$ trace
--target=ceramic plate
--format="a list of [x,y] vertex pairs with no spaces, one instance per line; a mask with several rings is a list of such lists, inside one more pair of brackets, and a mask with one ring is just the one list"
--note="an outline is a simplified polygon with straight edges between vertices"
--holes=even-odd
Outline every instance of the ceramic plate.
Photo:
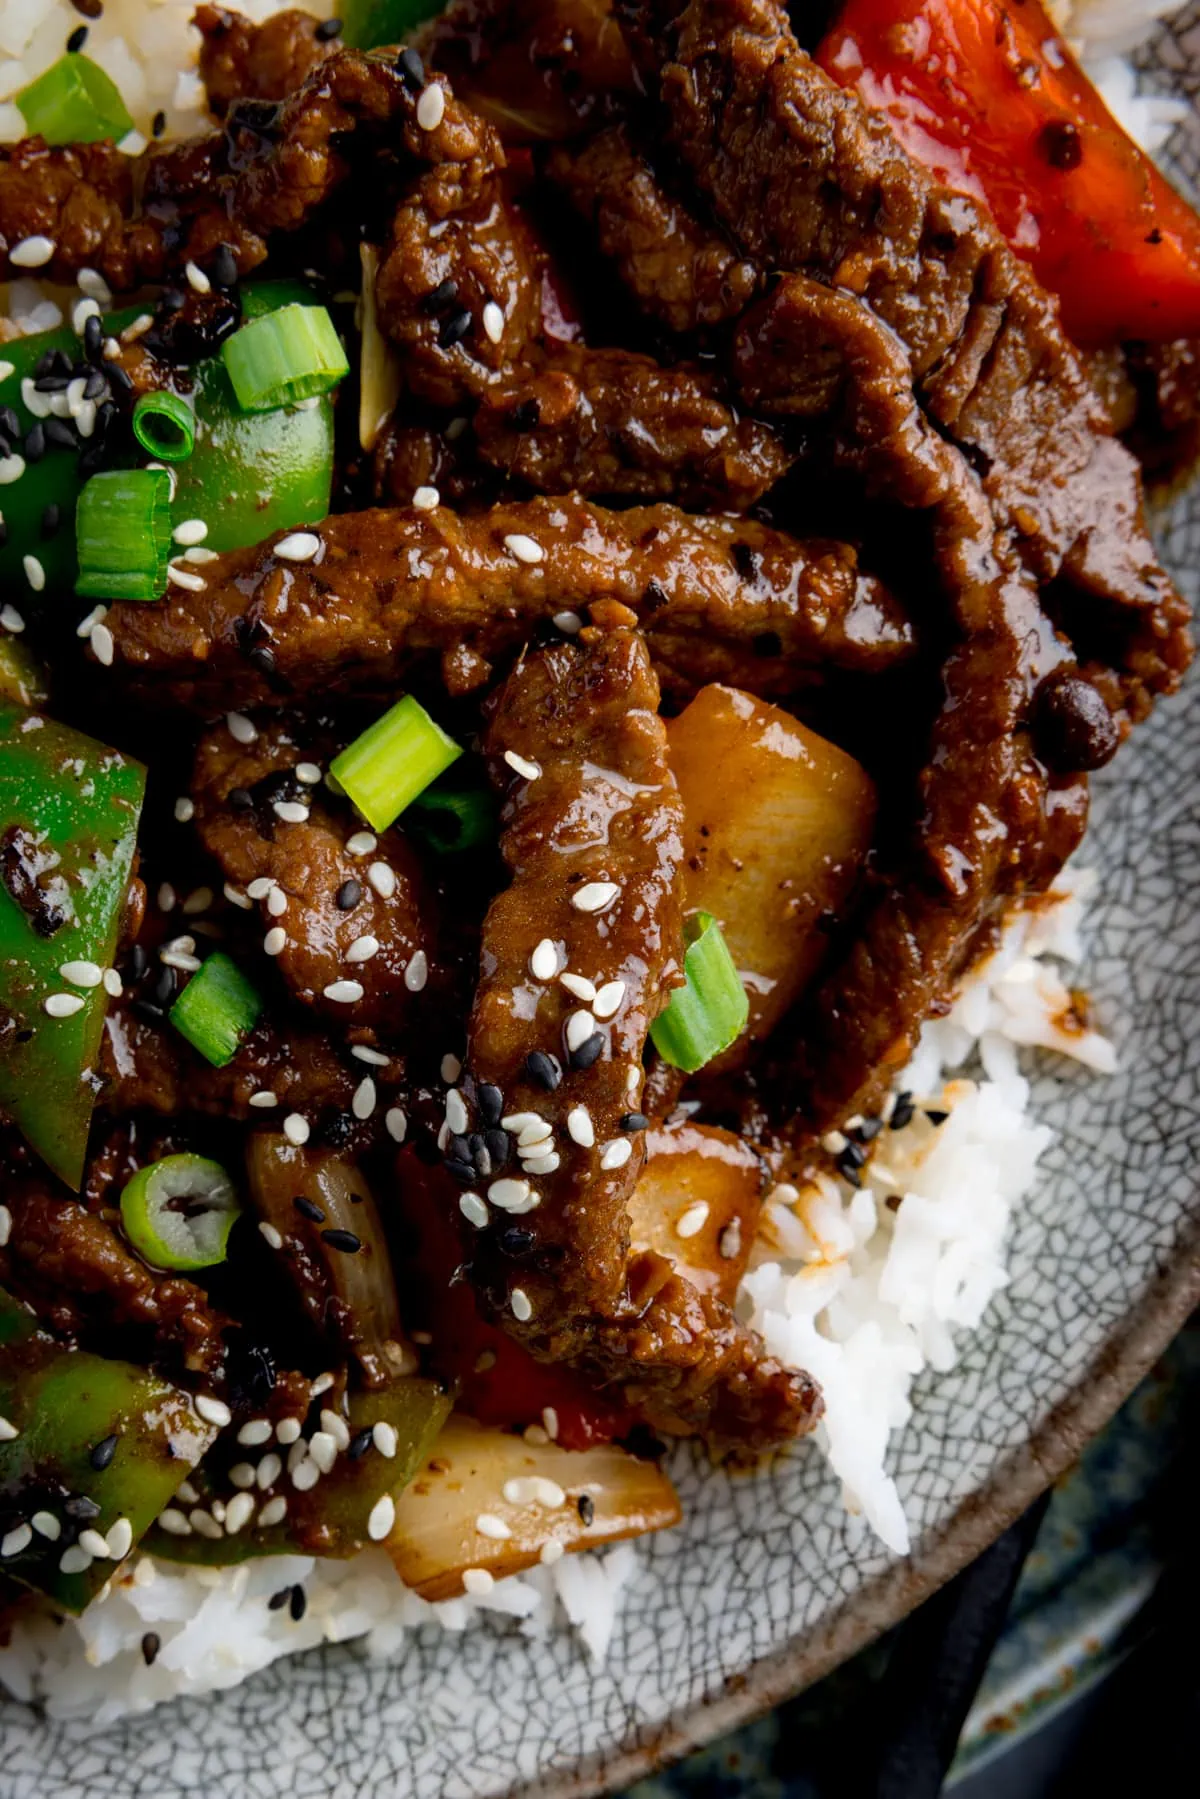
[[[422,1631],[395,1665],[372,1664],[347,1647],[282,1662],[225,1695],[181,1702],[106,1731],[47,1722],[15,1704],[3,1709],[0,1786],[9,1799],[494,1799],[521,1785],[545,1799],[603,1791],[730,1727],[820,1674],[886,1626],[966,1562],[1064,1466],[1124,1397],[1200,1296],[1200,1218],[1195,1167],[1200,1142],[1200,844],[1200,683],[1193,681],[1095,784],[1093,826],[1081,857],[1104,872],[1090,918],[1089,990],[1120,1051],[1121,1072],[1108,1081],[1056,1065],[1037,1077],[1037,1108],[1058,1133],[1036,1195],[1017,1215],[1009,1257],[1013,1277],[952,1375],[923,1378],[914,1419],[892,1455],[917,1545],[910,1560],[894,1564],[843,1517],[836,1484],[815,1452],[802,1447],[754,1479],[712,1472],[684,1450],[676,1467],[687,1520],[680,1529],[649,1541],[602,1669],[566,1635],[535,1643],[492,1621],[462,1636]],[[1142,58],[1149,82],[1195,95],[1200,87],[1200,12],[1195,5]],[[1161,521],[1165,558],[1194,600],[1200,581],[1200,494]],[[1200,169],[1200,112],[1195,111],[1172,146],[1183,181]]]

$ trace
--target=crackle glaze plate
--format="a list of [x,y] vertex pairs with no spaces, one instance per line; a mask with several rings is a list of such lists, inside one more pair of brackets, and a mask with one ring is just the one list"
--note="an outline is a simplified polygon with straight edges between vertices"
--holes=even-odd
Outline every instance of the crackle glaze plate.
[[[914,1554],[900,1563],[863,1540],[817,1452],[802,1446],[753,1478],[713,1471],[686,1449],[674,1463],[685,1511],[682,1527],[646,1542],[604,1666],[595,1668],[568,1634],[533,1643],[494,1619],[462,1636],[422,1630],[393,1665],[368,1661],[352,1648],[327,1649],[277,1663],[235,1691],[180,1702],[106,1730],[50,1722],[13,1703],[0,1709],[0,1792],[4,1799],[497,1799],[511,1792],[557,1799],[611,1789],[748,1718],[820,1675],[903,1614],[976,1554],[1063,1468],[1114,1410],[1200,1298],[1200,799],[1200,682],[1193,680],[1095,783],[1092,828],[1082,856],[1103,874],[1090,914],[1088,988],[1120,1054],[1120,1073],[1108,1080],[1044,1063],[1035,1084],[1038,1112],[1057,1132],[1037,1191],[1016,1216],[1009,1255],[1012,1278],[952,1374],[922,1377],[913,1420],[890,1458],[913,1526]],[[1200,7],[1194,4],[1140,56],[1146,84],[1195,97],[1200,90]],[[1193,602],[1200,596],[1200,491],[1159,520],[1166,561]],[[1195,188],[1200,170],[1200,107],[1171,144],[1177,175]]]

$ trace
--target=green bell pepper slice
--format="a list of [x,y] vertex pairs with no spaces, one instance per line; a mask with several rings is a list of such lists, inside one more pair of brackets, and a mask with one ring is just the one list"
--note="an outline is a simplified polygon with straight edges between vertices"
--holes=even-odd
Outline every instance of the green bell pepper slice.
[[[345,1557],[368,1545],[367,1520],[380,1497],[398,1494],[417,1474],[452,1408],[454,1395],[436,1380],[403,1376],[382,1390],[356,1392],[350,1397],[348,1424],[351,1441],[379,1422],[391,1425],[398,1441],[395,1457],[387,1458],[372,1446],[356,1459],[343,1452],[316,1485],[304,1493],[294,1488],[285,1469],[274,1490],[287,1496],[288,1510],[283,1522],[264,1529],[253,1520],[241,1531],[215,1540],[198,1533],[180,1536],[157,1525],[146,1536],[144,1548],[165,1559],[209,1565],[225,1565],[267,1555],[303,1553]],[[228,1479],[228,1465],[267,1453],[232,1446],[220,1470],[207,1461],[192,1481],[206,1510],[216,1498],[228,1505],[237,1490]],[[256,1511],[265,1501],[255,1490]]]
[[0,1571],[73,1613],[80,1613],[118,1566],[119,1557],[97,1558],[83,1569],[63,1571],[60,1562],[82,1528],[106,1536],[124,1518],[130,1528],[117,1531],[113,1547],[127,1551],[142,1538],[212,1442],[217,1432],[195,1413],[188,1394],[142,1368],[60,1345],[37,1328],[30,1314],[8,1294],[0,1290],[0,1415],[13,1433],[0,1440],[0,1552]]
[[[143,765],[41,714],[0,704],[0,990],[0,1107],[50,1167],[70,1188],[79,1189],[95,1091],[95,1073],[106,1006],[104,986],[63,976],[62,965],[80,963],[100,972],[112,965],[133,858],[146,777]],[[60,996],[47,1013],[45,1001]]]
[[366,50],[383,45],[399,45],[416,26],[443,10],[444,0],[340,0],[339,13],[342,20],[342,39],[349,47]]
[[0,631],[0,703],[7,702],[22,708],[31,709],[45,705],[49,692],[45,671],[40,661],[28,645],[19,637]]

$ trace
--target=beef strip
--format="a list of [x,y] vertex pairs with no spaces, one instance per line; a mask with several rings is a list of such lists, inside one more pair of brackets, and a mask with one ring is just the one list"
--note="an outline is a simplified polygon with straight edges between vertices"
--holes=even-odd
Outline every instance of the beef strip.
[[308,12],[290,9],[274,13],[257,25],[242,14],[211,4],[200,4],[191,19],[201,36],[199,68],[211,113],[222,119],[236,100],[244,98],[279,102],[300,85],[315,67],[336,49],[336,39],[319,33],[321,22]]
[[[240,743],[223,721],[204,734],[198,743],[192,789],[197,833],[231,885],[243,894],[254,881],[271,880],[272,890],[256,901],[264,932],[281,931],[285,941],[271,961],[295,998],[340,1030],[351,1028],[397,1042],[413,1029],[414,1019],[444,1006],[454,981],[439,952],[438,911],[416,853],[398,829],[383,834],[369,853],[347,847],[350,839],[363,834],[362,823],[346,804],[331,805],[321,785],[300,783],[293,770],[307,758],[295,724],[276,718],[262,721],[251,744]],[[361,997],[349,1004],[332,997],[349,981],[362,989]],[[376,946],[365,960],[351,959],[350,951]],[[280,817],[278,806],[288,813],[300,805],[304,818]],[[414,991],[414,967],[425,977]]]
[[564,190],[593,230],[599,251],[615,263],[618,273],[650,317],[679,335],[707,332],[738,317],[761,285],[758,270],[713,229],[704,225],[662,186],[644,154],[636,147],[627,124],[607,129],[579,146],[556,149],[547,160],[547,175]]
[[[813,1383],[775,1363],[713,1292],[699,1292],[654,1250],[631,1252],[628,1200],[644,1158],[644,1136],[622,1130],[621,1119],[638,1106],[647,1029],[681,975],[682,941],[678,874],[682,856],[681,805],[667,762],[658,686],[644,641],[630,630],[587,628],[582,648],[568,643],[523,657],[499,693],[484,743],[497,781],[506,792],[502,849],[512,883],[492,901],[485,922],[481,974],[469,1025],[467,1064],[476,1083],[500,1090],[504,1116],[547,1133],[542,1159],[508,1166],[473,1202],[490,1207],[487,1224],[465,1223],[472,1277],[509,1332],[541,1358],[576,1365],[594,1381],[614,1383],[656,1428],[764,1444],[798,1434],[816,1420]],[[557,982],[533,975],[530,957],[543,938],[556,944],[559,966],[623,988],[615,1010],[600,1024]],[[586,1115],[595,1144],[582,1148],[567,1122]],[[512,1214],[523,1234],[519,1262],[506,1251]],[[564,1071],[552,1092],[529,1058]],[[511,768],[510,755],[538,766],[536,778]]]
[[753,505],[785,473],[791,458],[767,426],[738,416],[720,397],[715,379],[689,367],[663,368],[650,358],[624,350],[565,346],[518,366],[486,395],[474,419],[479,454],[506,476],[545,494],[576,492],[606,497],[632,497],[644,502],[668,498],[695,510],[742,511]]
[[[135,677],[142,691],[211,712],[246,703],[278,708],[297,692],[373,687],[391,691],[420,653],[441,654],[452,691],[481,686],[489,677],[489,660],[517,651],[533,629],[566,608],[585,607],[604,595],[618,598],[645,620],[653,653],[679,689],[717,678],[762,693],[792,693],[835,672],[872,675],[903,663],[914,652],[914,630],[882,583],[859,569],[853,549],[824,539],[802,543],[751,520],[692,517],[665,506],[614,513],[570,497],[499,506],[482,516],[400,510],[331,516],[319,529],[320,549],[311,562],[284,561],[274,555],[274,539],[206,564],[202,592],[171,590],[163,605],[116,604],[106,618],[116,644],[116,667]],[[247,644],[272,652],[271,674],[247,654]]]
[[943,188],[899,147],[884,118],[826,77],[798,47],[778,0],[629,0],[621,9],[646,78],[660,95],[670,147],[694,176],[707,207],[744,253],[765,268],[793,271],[858,298],[894,333],[907,354],[906,381],[936,429],[962,448],[1027,569],[1043,584],[1058,579],[1104,616],[1106,640],[1120,650],[1121,703],[1130,718],[1143,717],[1156,693],[1173,691],[1190,656],[1186,609],[1159,564],[1145,528],[1136,463],[1110,435],[1110,422],[1058,320],[1056,306],[973,201]]

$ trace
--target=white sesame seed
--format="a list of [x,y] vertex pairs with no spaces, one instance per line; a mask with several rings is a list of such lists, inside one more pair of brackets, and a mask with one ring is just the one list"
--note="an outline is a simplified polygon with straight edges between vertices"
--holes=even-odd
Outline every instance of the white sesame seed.
[[278,1251],[283,1247],[283,1237],[277,1228],[268,1221],[261,1221],[258,1226],[259,1232],[272,1249]]
[[58,969],[62,978],[74,985],[86,988],[94,988],[100,984],[102,977],[102,971],[95,963],[84,960],[66,962]]
[[340,1452],[348,1450],[351,1440],[350,1432],[346,1421],[339,1413],[329,1409],[322,1409],[320,1416],[320,1428],[331,1436]]
[[19,1435],[17,1428],[6,1418],[0,1417],[0,1441],[11,1441]]
[[477,1228],[482,1229],[487,1227],[490,1221],[490,1215],[486,1205],[479,1195],[471,1190],[460,1195],[459,1208],[462,1215]]
[[388,1537],[395,1523],[395,1504],[391,1494],[385,1494],[380,1497],[369,1514],[367,1528],[369,1538],[373,1541],[382,1541]]
[[571,610],[564,610],[554,615],[553,622],[560,632],[566,635],[575,635],[582,627],[583,622],[578,613]]
[[116,969],[111,967],[103,970],[102,984],[105,991],[110,997],[117,998],[121,996],[123,989],[120,977]]
[[380,946],[378,939],[369,934],[364,934],[353,941],[347,949],[345,958],[348,963],[360,963],[370,960],[378,953]]
[[367,871],[367,881],[376,893],[386,900],[394,896],[397,884],[395,871],[387,864],[381,861],[372,862]]
[[555,944],[550,938],[544,938],[536,946],[530,958],[530,970],[538,980],[547,981],[553,978],[558,969],[558,952]]
[[253,744],[257,740],[258,731],[249,718],[237,711],[229,711],[226,715],[227,728],[237,742],[246,746]]
[[256,1502],[249,1492],[239,1492],[229,1502],[226,1508],[224,1528],[227,1535],[235,1535],[250,1521],[254,1514]]
[[839,1155],[847,1148],[848,1140],[840,1130],[831,1130],[821,1138],[821,1146],[829,1155],[835,1156]]
[[208,523],[201,518],[192,518],[183,521],[174,528],[172,535],[173,541],[183,547],[191,547],[201,544],[208,534]]
[[355,856],[367,855],[373,852],[377,846],[377,839],[373,834],[367,831],[360,831],[351,835],[346,841],[345,847],[348,854]]
[[275,1109],[279,1103],[277,1094],[267,1090],[260,1090],[249,1096],[248,1104],[257,1109]]
[[6,630],[13,634],[19,634],[25,630],[25,619],[12,604],[5,604],[0,610],[0,625]]
[[15,372],[15,366],[11,361],[5,360],[0,360],[0,382],[8,380]]
[[559,1421],[556,1409],[552,1406],[544,1406],[542,1413],[542,1418],[544,1427],[550,1440],[557,1440],[559,1429]]
[[84,332],[88,318],[100,315],[101,310],[97,302],[90,298],[83,298],[75,303],[71,315],[72,328],[76,335],[82,336]]
[[568,1050],[574,1052],[595,1033],[595,1020],[593,1014],[584,1007],[570,1014],[566,1022],[565,1037]]
[[493,1575],[486,1568],[468,1568],[463,1571],[462,1578],[464,1592],[473,1596],[483,1596],[491,1591],[495,1583]]
[[548,1566],[554,1565],[563,1558],[565,1551],[563,1543],[555,1538],[549,1538],[543,1544],[539,1552],[539,1560],[541,1564]]
[[735,1217],[720,1233],[718,1239],[718,1252],[723,1259],[734,1259],[740,1254],[742,1245],[742,1228],[740,1218]]
[[256,901],[265,898],[273,889],[276,883],[271,877],[261,876],[252,880],[247,887],[247,893],[250,899]]
[[295,562],[309,561],[315,557],[321,546],[321,540],[315,533],[304,531],[298,531],[287,534],[274,545],[274,553],[276,557]]
[[522,1151],[547,1143],[552,1139],[553,1130],[549,1121],[535,1116],[521,1131],[518,1138],[518,1149]]
[[608,1171],[615,1170],[623,1166],[629,1161],[632,1154],[632,1142],[626,1137],[613,1140],[606,1144],[601,1154],[600,1161],[600,1169]]
[[311,1490],[318,1482],[321,1472],[319,1464],[310,1457],[300,1463],[291,1474],[291,1481],[296,1490],[301,1492]]
[[229,882],[224,882],[222,891],[225,899],[239,909],[248,910],[253,909],[253,903],[247,894],[239,890]]
[[[83,1548],[79,1542],[68,1547],[63,1553],[59,1561],[59,1569],[66,1574],[79,1574],[85,1572],[91,1567],[93,1558]],[[176,1530],[175,1534],[190,1534],[190,1527],[181,1514],[177,1514],[184,1527],[183,1533]],[[160,1517],[159,1522],[164,1524],[164,1528],[172,1528],[165,1523],[166,1513]]]
[[[0,1247],[6,1246],[11,1236],[12,1222],[12,1214],[7,1205],[0,1204]],[[0,1441],[9,1440],[17,1434],[14,1428],[5,1420],[0,1417]]]
[[95,1528],[87,1527],[80,1532],[78,1539],[78,1546],[93,1559],[110,1560],[109,1548],[105,1537]]
[[390,1136],[398,1143],[402,1143],[405,1139],[407,1132],[407,1120],[406,1115],[402,1108],[392,1107],[385,1113],[385,1126]]
[[286,946],[287,940],[286,932],[282,926],[274,926],[266,933],[263,940],[263,950],[270,957],[278,956]]
[[156,900],[159,910],[167,914],[173,911],[177,903],[177,897],[174,887],[168,882],[162,882],[157,891]]
[[26,466],[24,458],[18,454],[14,453],[0,459],[0,485],[9,485],[19,480],[24,473]]
[[520,1178],[503,1177],[491,1183],[486,1196],[492,1203],[507,1213],[520,1215],[532,1210],[540,1203],[539,1196],[535,1194],[529,1182]]
[[195,813],[195,803],[187,796],[180,796],[174,803],[174,817],[176,822],[183,823],[191,822]]
[[310,761],[302,761],[295,766],[294,772],[297,778],[302,784],[312,786],[319,785],[324,775],[319,765]]
[[35,269],[45,266],[54,256],[57,246],[55,240],[43,234],[35,234],[20,241],[8,252],[11,265],[25,269]]
[[585,1106],[577,1105],[570,1110],[567,1119],[568,1133],[575,1142],[585,1148],[593,1147],[595,1140],[594,1126],[590,1114]]
[[62,1535],[62,1526],[60,1520],[51,1512],[44,1510],[40,1510],[32,1515],[30,1522],[34,1530],[40,1535],[50,1541],[57,1541]]
[[121,1561],[128,1555],[133,1545],[133,1527],[128,1517],[119,1517],[107,1531],[106,1540],[109,1556],[116,1561]]
[[581,976],[570,971],[564,971],[560,976],[560,982],[572,995],[587,1004],[594,1000],[596,991],[593,983],[585,977]]
[[618,895],[620,890],[618,885],[612,882],[600,881],[585,884],[572,895],[571,902],[574,908],[585,913],[599,913],[606,909]]
[[254,1486],[257,1476],[257,1471],[254,1465],[246,1461],[233,1464],[229,1470],[229,1478],[234,1487],[240,1490],[248,1489]]
[[179,1484],[176,1490],[177,1497],[188,1504],[198,1504],[200,1495],[191,1481],[185,1478]]
[[446,1122],[453,1134],[461,1135],[469,1129],[469,1115],[465,1103],[460,1092],[453,1087],[446,1096],[445,1113]]
[[493,344],[499,344],[503,336],[505,324],[505,313],[498,303],[489,300],[484,306],[482,313],[482,323],[486,335]]
[[385,1459],[395,1459],[398,1447],[398,1437],[395,1427],[383,1420],[375,1423],[372,1430],[372,1441],[375,1448]]
[[285,1495],[278,1495],[267,1501],[262,1507],[259,1514],[259,1523],[261,1527],[272,1528],[283,1521],[287,1513],[287,1499]]
[[85,1003],[82,996],[64,993],[55,993],[48,996],[43,1003],[44,1011],[52,1018],[64,1018],[72,1016],[80,1011]]
[[[180,1536],[191,1535],[192,1527],[184,1513],[173,1507],[167,1507],[159,1516],[157,1520],[158,1525],[169,1534]],[[60,1562],[60,1568],[64,1563]]]
[[606,1019],[615,1014],[624,999],[626,988],[625,981],[616,980],[605,984],[596,992],[593,1007],[595,1015],[599,1018]]
[[547,1153],[530,1153],[526,1151],[521,1152],[523,1166],[528,1173],[538,1176],[546,1175],[555,1171],[560,1166],[560,1157],[556,1151],[551,1150]]
[[243,1446],[252,1447],[260,1446],[270,1441],[273,1434],[273,1426],[268,1418],[249,1419],[237,1432],[237,1442]]
[[185,263],[185,275],[189,284],[196,293],[203,295],[208,294],[211,290],[211,283],[208,277],[198,266],[194,261],[190,260]]
[[355,1117],[362,1121],[369,1118],[375,1109],[377,1096],[375,1081],[368,1075],[358,1084],[351,1101],[351,1109]]
[[503,540],[505,547],[516,560],[528,564],[536,564],[544,561],[544,552],[541,546],[528,535],[521,533],[513,533],[505,536]]
[[441,1059],[440,1068],[441,1078],[446,1082],[451,1084],[457,1082],[462,1071],[462,1064],[459,1058],[448,1051]]
[[524,1322],[529,1320],[532,1315],[532,1305],[525,1291],[519,1287],[514,1287],[510,1296],[510,1304],[513,1315],[519,1321]]
[[530,1111],[507,1114],[501,1119],[502,1128],[519,1134],[528,1124],[541,1122],[541,1114]]
[[194,916],[204,913],[212,907],[214,897],[212,890],[206,885],[193,890],[182,903],[182,910],[185,915]]
[[106,308],[112,304],[112,290],[99,272],[89,267],[79,269],[76,278],[76,284],[82,293],[95,300],[101,308]]
[[528,781],[532,782],[538,779],[542,772],[540,765],[536,762],[523,757],[511,750],[506,750],[503,758],[509,767]]
[[323,996],[334,1003],[347,1004],[355,1003],[363,998],[364,989],[361,983],[351,980],[340,979],[326,985],[323,990]]
[[169,581],[189,592],[204,592],[208,584],[204,578],[188,569],[181,567],[178,562],[168,562],[167,572]]
[[331,1472],[338,1455],[337,1446],[331,1434],[318,1429],[309,1440],[309,1455],[323,1474]]
[[273,802],[273,809],[277,817],[284,822],[298,824],[307,822],[309,814],[308,809],[302,802],[295,800],[278,800]]
[[46,580],[44,566],[38,558],[30,553],[23,556],[23,567],[26,579],[31,589],[36,592],[40,592],[45,588]]
[[308,1141],[310,1130],[307,1120],[301,1115],[297,1113],[291,1113],[283,1121],[283,1131],[288,1140],[296,1146],[301,1146]]
[[0,1557],[8,1558],[18,1554],[28,1547],[32,1540],[33,1534],[31,1524],[22,1521],[0,1539]]
[[481,1513],[475,1519],[475,1529],[479,1534],[493,1540],[502,1541],[511,1538],[512,1531],[502,1518],[490,1513]]
[[422,92],[418,100],[416,110],[416,120],[421,129],[428,131],[434,131],[442,121],[445,109],[445,92],[438,83],[430,83]]
[[282,1445],[294,1444],[299,1438],[301,1433],[301,1423],[299,1419],[294,1417],[285,1417],[275,1427],[276,1440]]
[[440,494],[438,489],[431,485],[421,485],[414,492],[412,498],[412,504],[415,509],[426,511],[430,511],[437,508],[440,503]]
[[97,661],[102,665],[107,667],[113,664],[115,644],[112,633],[104,623],[96,623],[89,634],[90,647]]
[[298,1467],[306,1461],[308,1456],[308,1442],[302,1439],[297,1439],[290,1448],[286,1465],[289,1476],[293,1475]]
[[709,1216],[708,1202],[700,1201],[686,1209],[676,1222],[675,1231],[680,1238],[687,1239],[696,1235],[702,1230]]
[[428,979],[428,962],[426,954],[423,950],[417,950],[410,960],[404,974],[405,987],[409,990],[415,992],[423,990]]
[[201,1392],[194,1398],[195,1409],[201,1418],[219,1428],[225,1428],[232,1420],[232,1415],[227,1405],[214,1396]]
[[200,959],[190,952],[174,950],[167,948],[162,948],[159,953],[159,959],[164,966],[172,968],[189,973],[196,973],[201,966]]
[[558,1509],[564,1505],[566,1497],[564,1490],[555,1482],[545,1477],[535,1475],[514,1477],[505,1482],[502,1491],[506,1503],[524,1507],[535,1503],[550,1509]]
[[96,624],[103,620],[107,616],[108,608],[102,604],[98,604],[80,622],[76,629],[77,636],[82,639],[88,637]]
[[371,1066],[386,1067],[391,1059],[385,1054],[365,1045],[352,1045],[350,1051],[355,1058]]

